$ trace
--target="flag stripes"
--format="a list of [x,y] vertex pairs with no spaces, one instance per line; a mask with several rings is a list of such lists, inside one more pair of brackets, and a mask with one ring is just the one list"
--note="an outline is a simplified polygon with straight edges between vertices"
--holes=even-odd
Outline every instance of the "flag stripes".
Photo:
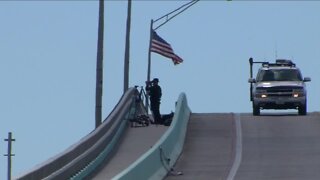
[[152,31],[152,36],[151,47],[150,51],[153,52],[157,53],[168,58],[172,59],[172,60],[175,65],[179,64],[183,62],[183,59],[179,57],[179,56],[175,54],[170,44],[163,39],[154,31]]

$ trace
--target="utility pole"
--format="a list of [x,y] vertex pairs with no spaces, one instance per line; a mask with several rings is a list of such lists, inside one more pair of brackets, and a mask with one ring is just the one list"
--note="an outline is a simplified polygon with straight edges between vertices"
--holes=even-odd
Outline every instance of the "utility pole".
[[104,29],[104,0],[99,0],[99,16],[98,31],[98,35],[97,54],[97,59],[96,78],[96,102],[95,121],[95,128],[96,128],[101,124],[102,120],[102,103],[103,75],[103,57]]
[[129,85],[129,68],[130,50],[130,38],[131,20],[131,8],[132,0],[128,0],[127,18],[126,31],[126,36],[125,49],[124,66],[124,88],[123,92],[125,93],[128,89]]
[[8,137],[7,139],[3,139],[8,142],[8,149],[7,154],[3,155],[5,156],[9,157],[8,158],[7,176],[7,180],[11,180],[11,157],[15,155],[11,153],[12,151],[12,141],[14,141],[16,140],[12,138],[12,133],[10,132],[8,133]]

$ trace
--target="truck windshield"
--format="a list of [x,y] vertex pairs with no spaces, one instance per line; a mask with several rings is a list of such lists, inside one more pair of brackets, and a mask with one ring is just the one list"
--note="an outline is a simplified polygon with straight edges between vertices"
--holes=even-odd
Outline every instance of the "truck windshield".
[[262,70],[258,73],[257,78],[257,80],[258,82],[263,81],[302,81],[302,77],[300,72],[296,69],[270,69],[268,70]]

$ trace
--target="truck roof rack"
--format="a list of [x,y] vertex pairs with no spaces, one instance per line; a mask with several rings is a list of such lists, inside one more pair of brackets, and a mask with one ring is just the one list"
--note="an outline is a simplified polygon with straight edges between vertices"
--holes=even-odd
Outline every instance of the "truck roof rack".
[[262,65],[264,67],[275,67],[279,66],[286,67],[296,67],[295,62],[294,64],[291,60],[281,59],[277,59],[275,63],[263,62]]

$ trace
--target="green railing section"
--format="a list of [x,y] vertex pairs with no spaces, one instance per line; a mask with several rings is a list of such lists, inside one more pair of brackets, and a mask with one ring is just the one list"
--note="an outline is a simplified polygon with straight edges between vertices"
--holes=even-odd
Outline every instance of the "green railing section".
[[181,93],[179,97],[177,102],[174,116],[171,125],[166,132],[161,138],[153,147],[137,160],[126,169],[114,177],[112,180],[125,180],[140,179],[138,180],[146,179],[159,180],[164,178],[167,174],[171,172],[173,166],[182,152],[184,142],[188,123],[191,111],[188,106],[187,99],[185,93]]
[[135,111],[134,106],[133,106],[129,113],[126,116],[126,117],[121,123],[115,134],[110,142],[100,154],[84,168],[72,177],[71,176],[70,180],[81,180],[87,177],[93,172],[94,172],[97,167],[99,167],[112,152],[117,144],[121,136],[125,130],[125,127],[126,129],[128,123],[128,119],[131,118],[132,114],[132,113],[130,112]]
[[131,88],[126,92],[125,92],[113,110],[101,125],[78,142],[59,154],[20,176],[14,179],[24,180],[43,179],[51,179],[55,180],[66,179],[81,179],[90,174],[104,161],[110,158],[112,155],[111,151],[114,151],[119,139],[129,124],[128,118],[129,119],[133,117],[136,107],[141,106],[141,102],[136,101],[139,94],[138,90],[135,88]]

